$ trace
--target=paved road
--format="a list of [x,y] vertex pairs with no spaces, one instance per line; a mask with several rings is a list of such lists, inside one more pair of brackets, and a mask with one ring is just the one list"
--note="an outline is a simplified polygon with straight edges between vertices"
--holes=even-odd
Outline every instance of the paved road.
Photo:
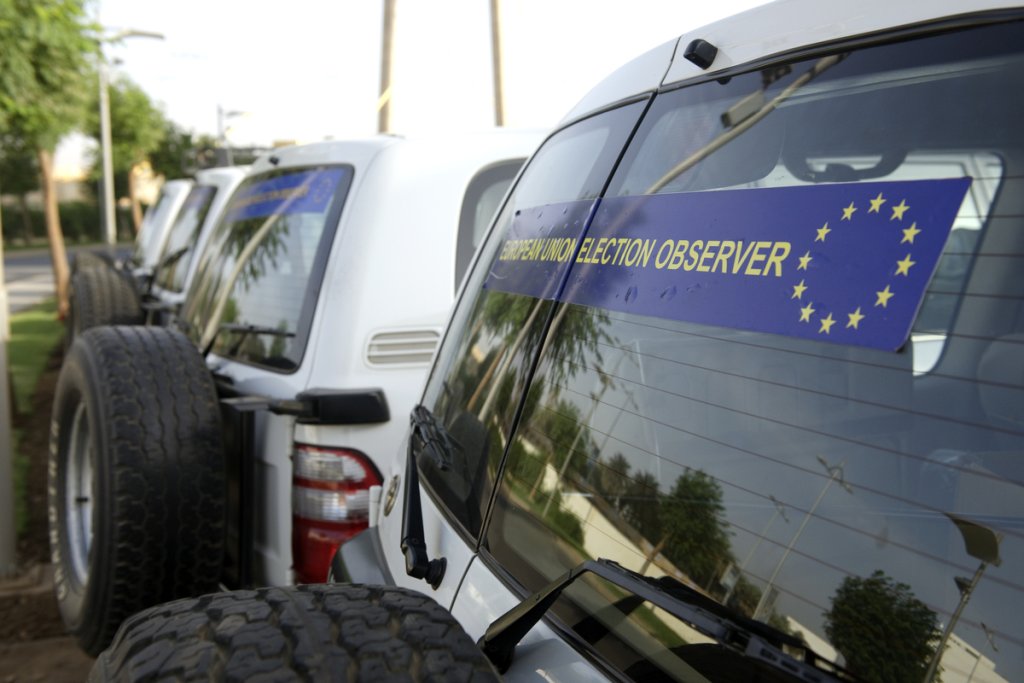
[[[10,312],[14,313],[31,307],[54,295],[54,285],[50,258],[48,248],[41,248],[22,251],[4,252],[4,275]],[[68,249],[69,255],[80,249],[98,249],[101,247],[73,247]],[[131,247],[121,246],[118,255],[123,258]]]

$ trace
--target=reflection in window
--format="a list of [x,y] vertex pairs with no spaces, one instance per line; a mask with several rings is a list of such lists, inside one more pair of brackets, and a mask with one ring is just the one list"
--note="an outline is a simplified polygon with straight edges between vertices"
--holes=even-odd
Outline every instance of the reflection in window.
[[202,347],[210,346],[216,354],[284,370],[296,369],[302,356],[315,297],[326,256],[325,246],[330,244],[351,174],[345,166],[318,169],[278,171],[247,179],[234,194],[205,251],[205,257],[185,305],[183,318]]
[[[712,81],[658,95],[615,175],[608,194],[688,193],[747,188],[970,176],[972,182],[914,325],[911,343],[892,352],[560,303],[508,452],[486,539],[486,550],[528,591],[534,591],[586,559],[604,557],[650,577],[667,576],[747,620],[802,643],[827,675],[861,680],[946,681],[1024,680],[1024,645],[1019,626],[1024,594],[1024,312],[1021,133],[1016,114],[1024,105],[1020,25],[1009,24],[867,48],[831,61],[818,60]],[[597,654],[633,678],[752,680],[750,660],[737,661],[738,645],[711,640],[706,631],[651,610],[626,610],[623,596],[597,580],[584,580],[565,593],[554,610],[557,623],[593,645]],[[804,88],[787,89],[813,71]],[[777,104],[759,116],[759,101]]]

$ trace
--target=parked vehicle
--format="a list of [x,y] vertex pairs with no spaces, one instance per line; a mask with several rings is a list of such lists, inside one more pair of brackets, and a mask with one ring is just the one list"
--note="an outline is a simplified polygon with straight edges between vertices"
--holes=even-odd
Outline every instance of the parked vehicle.
[[224,167],[198,171],[194,180],[182,179],[165,182],[157,202],[146,215],[132,255],[120,264],[100,253],[89,254],[78,263],[71,281],[71,306],[67,321],[67,342],[86,329],[103,325],[132,325],[147,322],[164,324],[182,303],[185,290],[195,270],[192,255],[201,250],[234,190],[248,171],[248,167]]
[[80,335],[67,356],[56,393],[53,424],[51,523],[58,600],[65,622],[87,652],[103,649],[123,619],[145,606],[218,588],[324,581],[337,544],[366,528],[370,486],[381,484],[378,460],[390,457],[406,427],[404,417],[416,402],[461,276],[511,181],[542,136],[534,132],[499,131],[422,139],[381,136],[366,140],[320,143],[276,150],[258,161],[233,196],[203,248],[183,304],[171,327],[99,327]]
[[[332,570],[340,584],[178,601],[132,617],[93,672],[128,676],[143,651],[163,656],[158,670],[245,675],[241,645],[257,637],[280,640],[293,622],[321,660],[268,649],[258,665],[281,674],[339,676],[364,664],[378,676],[432,677],[403,659],[386,668],[368,632],[399,652],[421,651],[423,660],[467,661],[469,640],[505,677],[516,680],[849,681],[1024,681],[1024,571],[1024,240],[1018,160],[1024,141],[1024,10],[997,2],[894,3],[793,0],[759,8],[682,36],[627,65],[591,92],[536,152],[513,187],[466,280],[402,448],[384,468],[377,524],[341,547]],[[380,606],[402,601],[411,589],[433,597],[461,626],[426,644],[412,627],[423,607],[399,608],[388,632]]]

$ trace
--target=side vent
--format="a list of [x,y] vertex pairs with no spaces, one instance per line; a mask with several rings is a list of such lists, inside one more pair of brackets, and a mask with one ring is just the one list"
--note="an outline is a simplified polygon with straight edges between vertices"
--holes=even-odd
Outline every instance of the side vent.
[[440,341],[440,334],[433,330],[406,330],[400,331],[379,332],[373,335],[367,349],[367,360],[369,364],[380,366],[418,364],[426,364],[431,361]]

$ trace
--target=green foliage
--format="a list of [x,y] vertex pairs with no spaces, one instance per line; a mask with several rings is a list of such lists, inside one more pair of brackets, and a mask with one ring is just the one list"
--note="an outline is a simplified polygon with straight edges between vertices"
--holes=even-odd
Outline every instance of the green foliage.
[[[68,241],[79,243],[90,243],[102,241],[102,233],[99,226],[99,213],[96,204],[89,202],[63,202],[58,206],[63,231]],[[29,235],[25,235],[23,231],[17,228],[23,219],[17,215],[17,209],[5,206],[3,212],[4,240],[6,244],[12,245],[29,240],[45,240],[46,236],[44,217],[40,208],[28,208]],[[127,218],[118,222],[123,224]],[[121,230],[123,238],[125,232]]]
[[[57,319],[55,302],[50,301],[30,310],[13,314],[10,321],[11,337],[7,344],[7,359],[13,387],[14,407],[15,413],[26,413],[30,408],[33,393],[50,356],[59,345],[63,334],[63,327]],[[23,434],[15,429],[14,487],[16,527],[18,534],[25,531],[28,517],[26,491],[29,464],[28,457],[18,446]]]
[[0,127],[20,137],[28,148],[52,150],[63,135],[73,130],[81,121],[86,97],[96,82],[89,64],[90,55],[96,51],[96,41],[89,36],[82,0],[0,0]]
[[716,578],[721,565],[731,557],[731,552],[726,523],[723,518],[722,490],[716,480],[701,471],[687,469],[676,481],[671,492],[661,500],[660,518],[662,533],[668,535],[672,541],[664,549],[664,555],[697,582],[703,585]]
[[825,613],[825,631],[832,644],[845,657],[847,668],[861,679],[870,683],[917,683],[923,680],[939,634],[936,614],[913,595],[908,585],[896,582],[877,569],[869,578],[852,576],[845,578],[832,598],[832,608]]
[[216,141],[212,136],[206,135],[195,136],[190,132],[184,130],[167,119],[164,123],[164,134],[162,140],[149,154],[149,161],[154,174],[163,176],[169,180],[193,174],[198,169],[215,166]]
[[[159,147],[165,136],[166,119],[163,113],[139,86],[126,77],[122,76],[111,83],[108,89],[109,96],[113,168],[118,172],[128,172],[134,166],[146,160],[151,152]],[[99,103],[93,98],[94,106],[89,106],[88,133],[98,139],[100,138]]]
[[11,135],[1,135],[0,140],[0,193],[12,195],[23,195],[39,188],[39,170],[35,150],[25,144],[24,139]]

